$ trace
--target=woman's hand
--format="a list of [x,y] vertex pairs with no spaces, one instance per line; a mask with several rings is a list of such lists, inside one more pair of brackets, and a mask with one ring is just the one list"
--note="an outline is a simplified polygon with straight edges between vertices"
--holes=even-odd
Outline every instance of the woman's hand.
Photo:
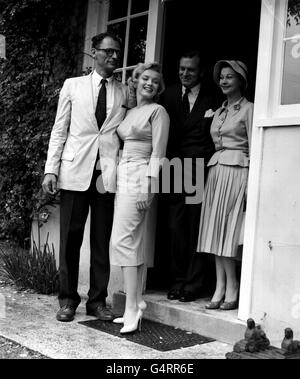
[[138,210],[143,211],[148,210],[150,207],[155,194],[156,193],[152,190],[155,188],[155,179],[151,177],[148,177],[141,187],[141,191],[138,195],[136,205]]
[[136,97],[136,84],[130,76],[127,81],[128,86],[130,95],[132,97]]
[[141,211],[145,211],[149,209],[151,205],[154,195],[153,193],[140,193],[137,198],[137,202],[136,205],[138,210]]

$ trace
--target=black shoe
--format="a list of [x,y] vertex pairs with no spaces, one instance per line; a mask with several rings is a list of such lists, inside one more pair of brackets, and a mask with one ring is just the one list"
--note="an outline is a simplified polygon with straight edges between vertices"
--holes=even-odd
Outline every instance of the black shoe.
[[59,321],[64,322],[69,322],[74,320],[76,309],[74,306],[70,305],[63,305],[59,310],[56,315],[56,319]]
[[181,295],[181,291],[178,289],[173,289],[168,292],[167,297],[170,300],[177,300],[179,299]]
[[191,302],[196,300],[196,298],[194,294],[192,292],[183,290],[181,293],[179,300],[179,301],[184,302]]
[[116,317],[111,311],[110,309],[103,305],[99,305],[94,309],[87,309],[87,315],[95,316],[98,319],[102,321],[113,321]]

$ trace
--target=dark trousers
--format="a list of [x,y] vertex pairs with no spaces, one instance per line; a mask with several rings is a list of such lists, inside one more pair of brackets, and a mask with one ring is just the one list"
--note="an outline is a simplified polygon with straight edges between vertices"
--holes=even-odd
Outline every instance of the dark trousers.
[[[169,201],[169,221],[170,235],[171,265],[171,285],[172,289],[182,289],[185,285],[188,276],[191,276],[190,281],[194,281],[199,288],[203,285],[204,271],[204,260],[199,256],[197,260],[197,270],[194,266],[195,272],[194,274],[191,265],[190,265],[196,251],[199,229],[200,220],[201,204],[186,204],[184,194],[171,194]],[[197,272],[197,280],[193,279],[196,274]],[[193,288],[196,292],[197,288]]]
[[[201,209],[201,203],[197,204],[186,204],[186,193],[171,193],[169,196],[168,206],[169,210],[169,231],[170,241],[171,263],[171,289],[183,289],[192,292],[195,296],[203,290],[204,282],[208,276],[211,276],[211,265],[208,264],[208,255],[196,252],[199,232]],[[195,183],[196,170],[194,160],[191,175],[193,183]],[[204,170],[204,182],[205,182],[209,171],[205,165]],[[215,276],[213,265],[213,277]]]
[[95,171],[89,189],[83,192],[73,191],[61,190],[60,225],[60,252],[59,271],[60,285],[59,298],[60,306],[67,304],[77,307],[81,300],[77,291],[78,283],[80,251],[83,239],[85,225],[89,210],[91,210],[90,231],[90,288],[88,294],[88,300],[86,307],[91,310],[96,308],[100,304],[105,306],[105,300],[107,296],[107,289],[110,271],[109,256],[109,244],[112,228],[114,204],[114,194],[108,193],[99,193],[96,188],[96,179],[99,174]]

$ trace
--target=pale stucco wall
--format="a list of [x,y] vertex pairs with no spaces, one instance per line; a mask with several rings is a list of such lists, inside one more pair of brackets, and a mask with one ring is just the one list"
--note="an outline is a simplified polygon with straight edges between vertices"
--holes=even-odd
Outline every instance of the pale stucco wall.
[[[89,229],[90,220],[88,216],[86,224],[83,242],[80,254],[79,290],[79,292],[83,300],[87,298],[87,294],[89,287],[89,274],[90,258],[89,237],[90,227]],[[51,208],[51,214],[47,222],[40,228],[41,244],[45,243],[47,237],[47,233],[49,233],[49,244],[54,246],[57,264],[59,264],[59,205],[54,209]],[[123,285],[120,267],[111,266],[111,272],[109,285],[107,302],[111,304],[113,293],[123,289]],[[37,241],[37,230],[36,223],[33,223],[33,234],[36,241]]]
[[295,338],[300,339],[300,171],[299,167],[300,161],[300,126],[282,127],[266,128],[264,132],[263,144],[262,167],[260,178],[258,213],[255,242],[251,314],[257,322],[261,323],[269,333],[271,339],[278,342],[282,340],[284,327],[290,327],[294,330]]

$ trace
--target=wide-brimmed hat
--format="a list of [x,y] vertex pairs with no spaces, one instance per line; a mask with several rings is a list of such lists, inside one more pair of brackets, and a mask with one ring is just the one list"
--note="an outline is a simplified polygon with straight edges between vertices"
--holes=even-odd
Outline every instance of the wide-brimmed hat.
[[229,65],[232,69],[243,77],[245,81],[246,86],[247,88],[248,82],[248,69],[246,65],[242,62],[238,60],[220,60],[215,64],[213,74],[214,81],[218,84],[219,84],[220,78],[221,69],[225,66],[223,65]]

